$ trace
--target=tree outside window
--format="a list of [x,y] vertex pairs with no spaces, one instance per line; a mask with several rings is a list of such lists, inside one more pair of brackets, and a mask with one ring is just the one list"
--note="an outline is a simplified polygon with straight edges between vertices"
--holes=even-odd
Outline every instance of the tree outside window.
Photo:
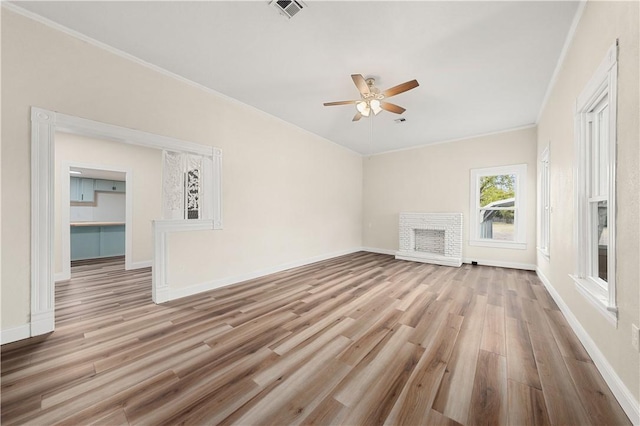
[[526,174],[526,164],[471,170],[471,203],[470,244],[496,247],[521,249],[526,248],[525,244],[524,193],[525,189],[524,182]]
[[480,177],[480,188],[481,238],[487,238],[501,240],[513,241],[514,237],[514,229],[515,189],[516,177],[513,173],[508,175],[500,175],[484,176]]

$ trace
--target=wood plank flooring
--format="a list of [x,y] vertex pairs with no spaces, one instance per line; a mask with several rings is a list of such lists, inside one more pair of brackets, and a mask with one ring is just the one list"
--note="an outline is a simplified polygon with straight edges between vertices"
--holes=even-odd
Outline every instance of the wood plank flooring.
[[56,284],[56,331],[50,335],[2,346],[1,424],[135,425],[184,424],[272,424],[425,425],[429,424],[593,425],[630,423],[552,299],[532,272],[481,266],[446,267],[395,260],[392,256],[359,252],[156,306],[151,301],[150,269],[125,272],[122,259],[112,259],[96,264],[81,263],[72,268],[72,280]]

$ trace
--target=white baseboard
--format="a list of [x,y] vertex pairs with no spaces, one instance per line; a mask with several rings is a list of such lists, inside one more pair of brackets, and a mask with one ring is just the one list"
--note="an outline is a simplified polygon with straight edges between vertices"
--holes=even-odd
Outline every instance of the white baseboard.
[[31,323],[26,324],[7,328],[0,331],[0,344],[4,345],[5,344],[25,339],[30,337],[31,329]]
[[36,336],[49,333],[55,330],[55,309],[51,308],[46,310],[41,310],[37,313],[31,312],[30,335],[32,336]]
[[131,262],[127,262],[125,266],[125,270],[132,270],[152,267],[152,259],[147,261]]
[[[536,269],[536,265],[532,264],[498,261],[492,260],[480,259],[462,258],[463,263],[471,264],[472,261],[476,261],[480,265],[502,267],[507,268],[528,270],[535,271]],[[361,250],[374,253],[392,255],[396,255],[397,251],[395,250],[386,249],[369,247],[362,247]]]
[[169,288],[166,298],[162,298],[163,302],[173,300],[211,290],[235,284],[290,269],[318,262],[364,250],[360,247],[358,247],[323,255],[317,256],[272,267],[232,277],[215,280],[201,283],[182,288]]
[[511,262],[491,260],[470,258],[463,258],[463,263],[471,264],[474,260],[478,265],[499,267],[517,269],[536,271],[536,265],[523,263]]
[[70,279],[70,272],[62,272],[60,273],[55,273],[54,276],[54,282],[65,281]]
[[588,333],[581,324],[541,270],[537,268],[536,273],[564,315],[573,330],[592,359],[596,367],[601,374],[614,395],[629,418],[634,425],[640,425],[640,406],[632,394],[614,370]]
[[368,247],[363,247],[359,250],[375,253],[381,254],[394,255],[395,257],[396,251],[397,250],[392,250],[376,248]]

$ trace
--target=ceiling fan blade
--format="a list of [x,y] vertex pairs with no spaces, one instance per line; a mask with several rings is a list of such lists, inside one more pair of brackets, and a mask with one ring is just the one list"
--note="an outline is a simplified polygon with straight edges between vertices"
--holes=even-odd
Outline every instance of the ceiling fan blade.
[[352,74],[351,77],[359,91],[362,95],[368,95],[370,92],[369,88],[364,78],[361,74]]
[[362,114],[359,112],[358,111],[354,117],[353,117],[352,121],[357,121],[361,119],[362,118]]
[[399,114],[401,114],[406,111],[406,109],[397,105],[387,102],[381,101],[380,103],[380,107],[384,110],[394,113]]
[[349,100],[351,101],[345,101],[329,102],[322,104],[325,106],[332,106],[341,105],[354,104],[359,101],[353,100]]
[[382,92],[382,95],[387,98],[407,91],[419,86],[419,84],[416,79],[409,81],[393,87]]

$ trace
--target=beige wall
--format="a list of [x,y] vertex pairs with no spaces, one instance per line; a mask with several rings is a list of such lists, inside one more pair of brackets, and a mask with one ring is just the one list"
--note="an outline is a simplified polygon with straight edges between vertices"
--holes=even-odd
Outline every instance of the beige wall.
[[173,233],[169,235],[171,257],[168,264],[168,281],[171,287],[184,287],[229,277],[235,277],[289,263],[312,256],[332,253],[361,246],[360,235],[362,200],[362,161],[360,156],[352,154],[333,144],[319,143],[311,138],[282,138],[281,124],[263,116],[256,119],[251,127],[244,126],[243,137],[234,139],[234,143],[224,150],[223,170],[224,230],[205,233]]
[[[640,185],[639,80],[639,38],[638,31],[639,13],[638,2],[588,2],[539,124],[538,135],[538,154],[549,145],[550,153],[551,196],[552,213],[551,218],[550,262],[538,255],[539,268],[549,280],[635,398],[640,400],[640,355],[631,345],[631,323],[640,324],[640,216],[639,189]],[[567,275],[574,273],[576,250],[573,238],[574,212],[574,136],[573,113],[576,99],[592,76],[616,38],[619,38],[618,108],[617,221],[617,269],[616,274],[619,321],[616,329],[576,290],[573,280]]]
[[[372,156],[364,159],[364,203],[363,246],[377,249],[398,250],[398,213],[403,212],[462,212],[464,220],[463,233],[463,257],[472,260],[498,261],[503,263],[535,265],[536,131],[534,127],[475,138]],[[470,203],[469,190],[471,169],[527,163],[527,195],[526,199],[527,223],[527,250],[478,247],[469,245],[469,219]]]
[[62,273],[62,252],[61,195],[62,175],[66,172],[62,169],[66,163],[81,163],[104,168],[123,168],[131,171],[131,176],[126,176],[134,184],[127,187],[127,191],[132,191],[132,251],[130,261],[134,263],[145,262],[150,263],[153,257],[152,220],[161,218],[162,151],[161,150],[64,133],[57,133],[55,139],[55,169],[56,173],[55,226],[54,250],[55,254],[55,273]]
[[[192,278],[196,280],[231,276],[350,249],[361,246],[362,160],[359,155],[258,111],[166,76],[9,11],[2,12],[2,141],[2,329],[25,324],[29,321],[30,301],[30,109],[32,105],[90,119],[221,148],[223,152],[223,202],[224,230],[195,233],[189,246],[207,260],[206,276]],[[284,242],[271,245],[264,242],[273,240]]]

